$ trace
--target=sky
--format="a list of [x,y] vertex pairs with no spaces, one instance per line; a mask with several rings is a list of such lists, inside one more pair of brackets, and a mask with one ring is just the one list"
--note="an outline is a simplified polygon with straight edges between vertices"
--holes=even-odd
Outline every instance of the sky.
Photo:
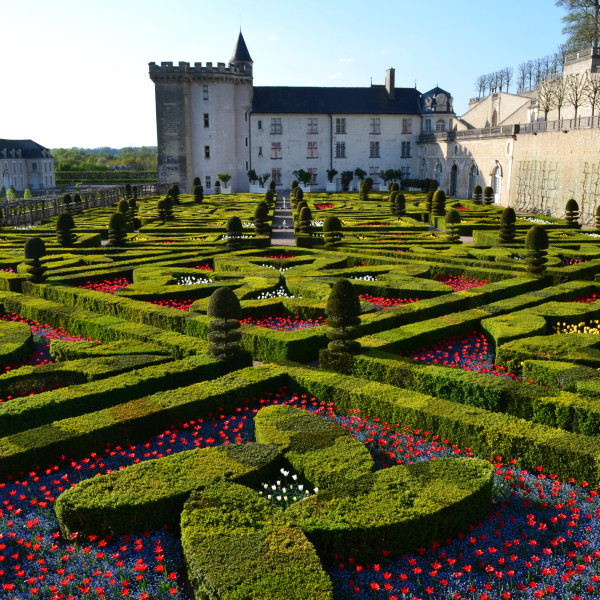
[[254,85],[360,87],[384,83],[386,68],[396,68],[396,87],[417,87],[422,93],[438,85],[453,94],[456,114],[466,113],[469,98],[476,96],[475,78],[511,66],[516,74],[519,63],[551,54],[564,40],[561,18],[565,11],[555,6],[554,0],[428,0],[421,2],[410,0],[225,0],[105,0],[6,0],[1,8],[3,61],[0,70],[0,139],[32,139],[49,148],[156,146],[154,87],[148,75],[148,62],[229,62],[241,27],[254,64]]

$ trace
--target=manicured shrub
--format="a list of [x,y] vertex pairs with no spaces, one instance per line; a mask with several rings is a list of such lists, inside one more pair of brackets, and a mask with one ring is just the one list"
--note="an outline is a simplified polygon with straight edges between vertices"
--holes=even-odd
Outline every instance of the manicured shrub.
[[276,189],[276,184],[274,180],[272,178],[269,184],[269,190],[275,193]]
[[193,182],[193,188],[196,188],[197,186],[201,186],[201,181],[199,177],[194,177]]
[[514,209],[511,207],[506,207],[501,214],[499,240],[501,244],[511,244],[514,242],[516,231],[516,215]]
[[390,208],[393,215],[396,215],[396,208],[395,204],[396,198],[398,194],[398,191],[391,191],[389,198]]
[[390,185],[390,191],[399,191],[400,189],[400,187],[398,183],[396,182],[392,182]]
[[254,213],[254,223],[255,229],[257,234],[268,234],[269,230],[269,225],[267,221],[268,213],[268,207],[266,203],[262,200],[257,206]]
[[354,172],[349,170],[350,171],[343,171],[341,174],[341,179],[342,191],[348,192],[347,191],[349,190],[349,186],[354,176]]
[[547,262],[546,256],[549,245],[548,236],[546,231],[541,225],[535,225],[526,233],[525,247],[528,252],[526,260],[527,266],[527,270],[534,275],[541,275],[546,269],[545,263]]
[[127,199],[123,199],[118,202],[117,211],[123,214],[125,218],[126,224],[128,231],[133,231],[133,220],[131,214],[129,203]]
[[72,232],[75,226],[72,216],[68,213],[61,213],[57,219],[56,226],[57,241],[60,246],[65,247],[72,247],[78,236]]
[[111,215],[108,227],[109,231],[108,238],[108,245],[113,246],[123,246],[126,244],[127,230],[127,223],[125,215],[119,211]]
[[429,190],[426,194],[425,200],[425,204],[427,212],[431,213],[432,212],[434,191]]
[[131,184],[127,183],[125,187],[125,198],[128,199],[132,197],[132,188]]
[[267,203],[268,207],[274,206],[275,202],[275,195],[273,190],[269,189],[265,194],[264,201],[265,202]]
[[194,202],[198,204],[202,204],[204,197],[204,193],[203,186],[199,184],[195,186],[194,187]]
[[40,259],[46,256],[46,247],[44,241],[38,237],[33,237],[28,239],[25,244],[24,251],[25,261],[27,266],[26,270],[27,274],[27,280],[32,283],[43,283],[47,277],[45,273],[48,267],[43,266]]
[[158,218],[165,224],[168,218],[168,214],[167,201],[166,199],[160,199],[157,204]]
[[431,213],[435,216],[444,216],[446,211],[445,208],[446,196],[443,190],[438,190],[433,193]]
[[77,212],[81,212],[82,200],[81,196],[79,193],[75,193],[73,197],[74,206],[74,210]]
[[449,242],[453,244],[460,243],[460,237],[457,230],[457,225],[461,223],[461,218],[459,213],[456,209],[452,208],[445,215],[446,230],[448,234],[447,238]]
[[179,187],[177,183],[173,183],[170,187],[168,191],[168,195],[171,199],[173,205],[179,204],[179,196],[180,192]]
[[298,181],[295,179],[291,181],[290,188],[292,193],[294,193],[295,189],[298,188]]
[[565,215],[567,227],[576,229],[581,227],[579,220],[580,215],[578,203],[573,199],[569,199],[566,204],[565,209]]
[[324,221],[323,228],[325,247],[326,250],[336,250],[343,236],[342,231],[342,225],[341,221],[337,216],[329,215]]
[[595,214],[595,225],[597,229],[600,229],[600,204],[599,204],[596,209]]
[[253,360],[248,353],[242,350],[241,343],[240,321],[242,314],[240,303],[234,292],[230,288],[222,287],[214,291],[210,298],[207,309],[207,316],[213,319],[208,324],[209,332],[207,338],[209,342],[209,354],[227,364],[229,370],[251,365]]
[[296,203],[301,202],[304,198],[304,191],[298,185],[293,191],[293,198],[295,202]]
[[368,189],[367,191],[371,191],[373,188],[374,182],[373,178],[369,177],[368,176],[365,180],[366,185],[367,183]]
[[475,204],[480,205],[482,204],[483,192],[482,186],[480,185],[475,185],[473,189],[473,200]]
[[369,200],[369,193],[370,187],[367,181],[363,181],[360,185],[360,200],[365,201]]
[[63,195],[63,201],[65,208],[65,212],[70,212],[72,209],[72,196],[68,193],[67,193]]
[[308,206],[304,206],[300,211],[299,215],[298,224],[298,228],[301,233],[310,234],[312,229],[311,224],[312,218],[312,214],[310,209]]
[[494,202],[494,191],[492,187],[488,186],[483,190],[483,201],[485,205],[492,205]]
[[398,193],[395,199],[395,212],[396,216],[401,217],[406,215],[406,201],[405,197],[402,193]]
[[241,237],[243,229],[242,222],[238,216],[234,215],[228,221],[226,227],[228,237],[226,245],[227,249],[234,251],[240,249],[242,245]]

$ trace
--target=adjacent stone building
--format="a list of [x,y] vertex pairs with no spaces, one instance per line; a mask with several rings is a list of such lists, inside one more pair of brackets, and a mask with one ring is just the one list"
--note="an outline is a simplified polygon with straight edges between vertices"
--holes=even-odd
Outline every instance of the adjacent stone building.
[[22,191],[26,189],[37,190],[55,188],[55,165],[50,150],[31,140],[12,140],[0,139],[0,172],[2,173],[1,186],[8,190],[11,186],[18,191]]
[[230,173],[232,191],[248,191],[248,170],[273,179],[279,187],[287,188],[299,168],[311,173],[314,189],[326,189],[328,171],[337,170],[335,181],[339,187],[341,173],[361,168],[379,184],[378,174],[389,169],[401,170],[404,178],[435,179],[450,197],[471,198],[475,184],[493,187],[497,204],[562,216],[567,199],[574,197],[581,207],[584,222],[591,222],[600,194],[600,87],[596,105],[582,96],[576,111],[565,90],[579,79],[596,80],[600,63],[600,52],[597,48],[566,57],[562,73],[553,77],[564,96],[560,108],[545,106],[544,90],[549,81],[514,95],[503,92],[472,100],[466,114],[456,117],[450,92],[438,87],[422,94],[416,88],[396,87],[394,69],[387,70],[384,84],[362,88],[253,86],[253,62],[241,33],[229,64],[150,63],[150,76],[155,84],[158,140],[159,181],[177,183],[190,192],[193,179],[199,177],[207,193],[212,193],[219,173]]

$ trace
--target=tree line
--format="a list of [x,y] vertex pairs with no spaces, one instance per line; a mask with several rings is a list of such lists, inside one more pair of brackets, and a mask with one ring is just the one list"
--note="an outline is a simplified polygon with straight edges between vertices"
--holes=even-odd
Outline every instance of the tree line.
[[123,169],[135,171],[157,171],[157,147],[141,147],[128,147],[117,149],[106,147],[93,149],[75,148],[56,148],[51,151],[54,158],[56,171],[109,171]]

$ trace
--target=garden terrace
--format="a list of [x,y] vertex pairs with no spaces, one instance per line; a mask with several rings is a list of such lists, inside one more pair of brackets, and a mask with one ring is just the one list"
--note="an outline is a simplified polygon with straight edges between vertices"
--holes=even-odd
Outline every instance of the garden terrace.
[[[460,211],[459,235],[473,235],[475,243],[449,244],[444,218],[429,215],[424,194],[406,193],[406,215],[392,215],[387,193],[374,192],[364,201],[356,193],[304,194],[314,221],[311,234],[299,234],[297,247],[271,246],[268,234],[255,234],[253,216],[261,195],[207,195],[201,204],[183,193],[166,222],[158,215],[158,196],[140,197],[123,246],[108,246],[108,223],[116,205],[72,210],[77,238],[72,248],[57,244],[55,218],[45,219],[26,230],[3,226],[0,236],[0,588],[7,599],[89,597],[176,598],[339,600],[343,598],[445,600],[559,598],[595,598],[598,594],[600,486],[600,336],[600,231],[568,229],[564,221],[542,217],[550,239],[545,272],[535,277],[528,272],[524,238],[534,221],[518,218],[514,243],[498,244],[500,208],[449,199]],[[327,298],[340,277],[350,280],[360,300],[359,352],[349,357],[345,374],[318,368],[319,351],[328,345]],[[241,303],[241,347],[252,355],[255,366],[233,369],[209,354],[209,298],[217,288],[229,287]],[[34,235],[45,241],[46,282],[28,282],[22,247]],[[343,236],[335,250],[324,251],[321,222],[330,214],[341,219]],[[242,221],[241,249],[228,251],[226,224],[232,215]],[[286,487],[303,492],[301,501],[293,502]]]

